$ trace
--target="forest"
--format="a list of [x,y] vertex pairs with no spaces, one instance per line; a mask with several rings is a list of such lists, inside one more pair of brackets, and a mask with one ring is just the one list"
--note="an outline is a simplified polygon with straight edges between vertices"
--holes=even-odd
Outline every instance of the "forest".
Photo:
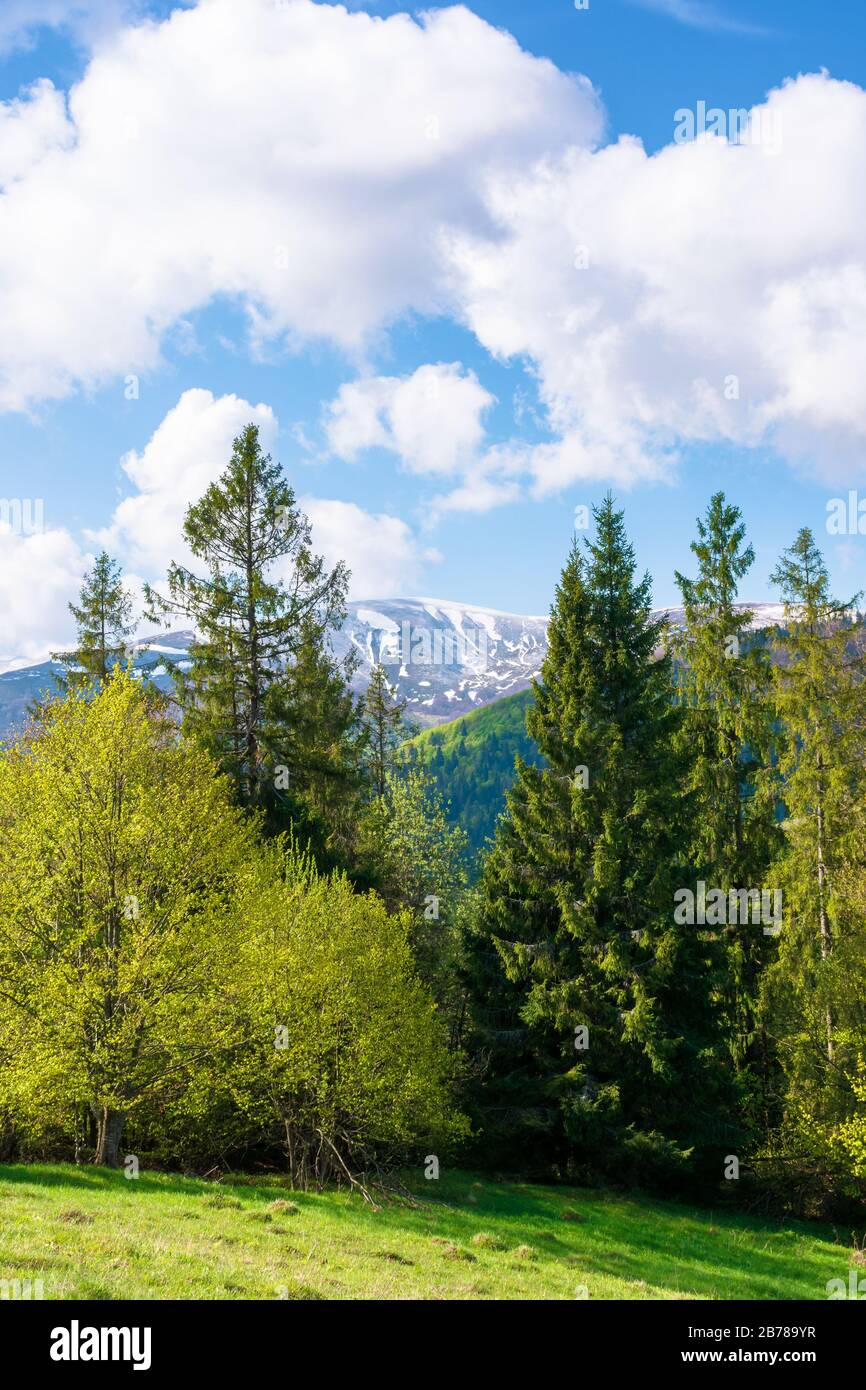
[[[757,632],[737,593],[755,558],[737,505],[716,492],[696,526],[691,575],[676,574],[686,619],[680,629],[651,616],[651,576],[639,573],[622,512],[610,495],[594,512],[591,539],[573,541],[552,600],[547,657],[530,696],[487,718],[494,743],[473,737],[474,716],[450,734],[415,735],[381,666],[361,698],[351,693],[352,657],[336,660],[329,641],[347,602],[349,572],[322,560],[291,486],[250,425],[237,438],[225,471],[187,511],[177,561],[136,613],[118,562],[102,552],[70,605],[79,633],[74,649],[56,654],[64,674],[0,750],[0,818],[6,866],[0,884],[0,1161],[89,1163],[186,1172],[283,1172],[299,1190],[336,1184],[368,1194],[407,1168],[430,1177],[454,1164],[553,1184],[610,1185],[810,1217],[848,1219],[866,1210],[866,736],[860,595],[833,595],[816,535],[801,528],[772,574],[785,620]],[[131,640],[141,624],[193,628],[196,638],[167,695],[131,666]],[[501,814],[479,812],[470,835],[453,823],[436,768],[448,756],[458,796],[471,802],[473,778],[514,774]]]
[[401,751],[406,762],[425,769],[448,804],[451,819],[465,831],[472,866],[476,871],[480,865],[480,852],[494,832],[497,819],[504,806],[506,793],[513,783],[516,757],[520,756],[524,762],[540,762],[540,755],[526,728],[526,713],[532,702],[531,690],[500,698],[444,725],[425,730],[404,742]]

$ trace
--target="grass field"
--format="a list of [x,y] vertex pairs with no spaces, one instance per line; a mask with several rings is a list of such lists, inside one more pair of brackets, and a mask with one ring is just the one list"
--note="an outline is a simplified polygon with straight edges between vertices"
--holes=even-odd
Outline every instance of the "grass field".
[[207,1182],[173,1175],[144,1173],[130,1181],[120,1171],[50,1165],[0,1167],[0,1280],[42,1280],[45,1299],[578,1299],[824,1299],[828,1279],[848,1276],[851,1233],[797,1223],[772,1225],[737,1214],[721,1214],[614,1193],[497,1182],[463,1173],[413,1183],[418,1205],[392,1203],[374,1211],[357,1195],[292,1193],[274,1180]]

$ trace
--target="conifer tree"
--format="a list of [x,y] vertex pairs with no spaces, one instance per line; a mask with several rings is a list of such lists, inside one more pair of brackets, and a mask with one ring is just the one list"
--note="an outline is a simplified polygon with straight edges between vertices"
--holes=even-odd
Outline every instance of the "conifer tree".
[[[609,497],[594,513],[598,533],[584,553],[574,543],[558,587],[548,634],[548,649],[526,725],[546,762],[540,768],[518,761],[518,775],[484,870],[482,920],[466,942],[476,994],[477,1043],[491,1052],[497,1109],[518,1148],[550,1156],[562,1171],[579,1172],[583,1164],[614,1169],[622,1176],[644,1163],[679,1166],[686,1146],[719,1143],[729,1121],[729,1095],[711,995],[718,985],[719,963],[717,945],[695,927],[674,923],[674,892],[688,883],[689,867],[680,863],[688,810],[681,755],[674,746],[680,718],[674,702],[670,657],[661,650],[666,624],[650,618],[650,576],[636,580],[634,551],[625,534],[623,516]],[[497,984],[493,947],[507,979]]]
[[234,779],[240,795],[250,804],[266,805],[280,774],[275,770],[299,759],[297,741],[288,734],[289,721],[301,722],[302,716],[288,707],[303,696],[303,682],[290,671],[303,652],[316,648],[343,694],[339,669],[328,653],[328,632],[344,618],[348,575],[342,562],[329,572],[311,548],[311,529],[278,465],[262,453],[256,426],[249,424],[235,440],[230,463],[222,475],[187,512],[183,534],[193,555],[205,565],[204,577],[174,562],[168,573],[168,599],[146,587],[151,617],[181,617],[194,625],[196,636],[190,652],[191,669],[175,673],[186,728],[208,747]]
[[[818,998],[799,987],[790,990],[787,976],[794,973],[794,933],[789,933],[792,952],[785,951],[771,995],[776,1019],[783,1023],[788,1079],[786,1123],[795,1133],[797,1148],[802,1149],[804,1137],[811,1139],[810,1150],[814,1153],[816,1128],[821,1140],[820,1182],[833,1199],[841,1193],[862,1195],[866,1175],[866,934],[866,788],[862,787],[853,802],[846,832],[836,854],[833,889],[834,929],[831,953],[821,962],[822,988]],[[824,1061],[821,994],[832,1001],[834,1066]],[[866,731],[863,714],[858,714],[851,744],[858,747],[857,766],[866,767]],[[828,1165],[836,1180],[826,1183]],[[792,1018],[799,1003],[799,1018]]]
[[121,567],[103,550],[97,557],[91,570],[85,574],[78,604],[70,602],[68,607],[77,624],[77,645],[73,650],[51,653],[52,660],[62,665],[65,670],[56,677],[60,689],[69,690],[94,683],[101,684],[110,676],[113,667],[126,656],[136,625],[133,619],[133,603],[124,586]]
[[864,1028],[861,996],[850,985],[863,974],[862,963],[866,956],[866,935],[851,880],[853,866],[862,865],[862,807],[866,793],[862,662],[849,617],[858,597],[843,603],[832,597],[826,565],[810,530],[803,528],[771,576],[785,602],[785,627],[778,639],[780,661],[776,671],[776,707],[787,734],[782,757],[787,846],[784,870],[785,916],[778,963],[767,982],[766,1003],[786,1077],[785,1122],[799,1131],[798,1143],[848,1114],[852,1105],[852,1080],[862,1059]]
[[[772,670],[765,640],[750,634],[754,613],[736,605],[738,583],[755,562],[752,545],[744,546],[745,530],[740,510],[717,491],[710,500],[705,519],[697,519],[698,539],[690,545],[699,565],[695,580],[675,572],[684,603],[685,627],[672,646],[682,664],[678,687],[685,714],[680,735],[693,797],[688,853],[702,881],[728,894],[729,890],[762,887],[782,844],[776,818],[777,777],[773,768],[773,733]],[[725,997],[732,1051],[745,1085],[754,1092],[765,1124],[769,1123],[770,1058],[767,1038],[755,1019],[761,969],[775,953],[775,939],[750,922],[727,925],[726,936],[728,964]]]
[[275,829],[291,819],[297,839],[308,844],[321,868],[355,868],[354,847],[365,782],[363,760],[368,740],[361,720],[361,702],[355,698],[346,682],[353,666],[336,662],[324,637],[316,623],[304,623],[282,683],[271,691],[272,744],[281,759],[274,767],[273,794],[276,800]]
[[386,789],[388,772],[392,768],[394,752],[405,734],[404,714],[407,701],[396,699],[396,687],[389,686],[383,666],[378,662],[372,669],[369,683],[365,694],[362,721],[367,737],[367,760],[373,787],[377,797],[384,797]]

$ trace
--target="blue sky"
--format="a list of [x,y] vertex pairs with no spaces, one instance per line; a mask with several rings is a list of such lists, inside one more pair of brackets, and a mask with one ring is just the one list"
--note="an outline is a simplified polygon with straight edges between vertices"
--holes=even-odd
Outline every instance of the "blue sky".
[[[574,508],[615,490],[660,605],[677,602],[673,570],[687,568],[695,517],[718,486],[742,506],[758,556],[743,596],[771,600],[770,570],[801,524],[819,533],[840,593],[863,585],[866,536],[826,533],[827,500],[862,486],[866,419],[866,232],[866,7],[851,2],[819,7],[810,0],[592,0],[584,11],[563,0],[478,0],[466,11],[405,21],[400,4],[349,5],[349,15],[301,0],[205,0],[168,22],[171,5],[10,0],[0,21],[0,290],[0,498],[43,499],[44,532],[24,535],[0,521],[0,666],[35,658],[68,635],[65,602],[97,545],[107,544],[137,584],[182,556],[177,533],[184,506],[224,461],[233,430],[254,417],[308,509],[320,549],[353,565],[355,598],[429,594],[520,612],[545,612],[572,535]],[[677,112],[698,112],[758,108],[745,139],[723,133],[677,141]]]

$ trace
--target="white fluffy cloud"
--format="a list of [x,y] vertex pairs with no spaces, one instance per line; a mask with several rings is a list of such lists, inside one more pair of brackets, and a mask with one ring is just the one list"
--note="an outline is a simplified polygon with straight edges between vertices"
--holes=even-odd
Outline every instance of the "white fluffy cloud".
[[[11,408],[156,365],[166,327],[222,293],[245,305],[254,339],[286,335],[295,342],[322,334],[351,349],[405,310],[440,311],[450,303],[436,236],[444,224],[480,230],[489,224],[482,191],[486,174],[524,168],[545,151],[596,137],[600,128],[599,108],[589,85],[522,51],[514,40],[462,8],[382,19],[304,0],[201,0],[196,9],[177,11],[163,23],[127,27],[99,45],[82,80],[71,90],[61,128],[57,129],[58,102],[42,84],[15,110],[16,148],[34,150],[30,168],[15,154],[15,177],[0,199],[3,272],[0,278],[0,406]],[[43,134],[50,105],[51,139]]]
[[[455,368],[446,389],[458,412],[424,431],[412,411],[426,408],[421,380],[366,375],[340,392],[329,426],[332,447],[347,456],[372,443],[391,449],[416,473],[454,479],[443,507],[481,507],[514,495],[522,471],[539,494],[594,476],[619,483],[668,475],[684,444],[710,442],[772,446],[835,477],[858,465],[866,440],[866,92],[822,74],[802,77],[773,92],[756,114],[778,123],[779,148],[707,138],[687,145],[673,142],[651,157],[632,136],[597,150],[603,120],[591,86],[520,50],[515,41],[461,7],[384,19],[304,0],[204,0],[163,22],[127,27],[103,39],[68,102],[44,82],[0,110],[0,322],[0,407],[14,408],[156,365],[164,332],[220,294],[247,311],[253,343],[273,337],[296,345],[321,335],[360,355],[401,314],[447,313],[467,324],[493,355],[525,361],[534,373],[550,432],[548,442],[522,452],[507,445],[495,460],[479,436],[485,387]],[[707,7],[664,0],[683,17],[707,16]]]
[[456,235],[448,248],[468,323],[490,352],[503,358],[525,355],[533,361],[554,440],[532,452],[531,471],[539,493],[588,477],[610,477],[622,482],[663,473],[680,445],[687,442],[772,443],[794,458],[810,459],[834,471],[859,464],[866,437],[866,139],[866,92],[820,75],[800,78],[775,91],[754,115],[754,126],[778,137],[766,144],[747,139],[737,146],[708,136],[695,143],[670,145],[652,157],[631,137],[594,153],[575,150],[516,181],[502,180],[490,186],[489,205],[501,238]]
[[7,522],[0,522],[0,670],[44,659],[49,649],[63,644],[74,636],[74,625],[66,607],[69,599],[77,594],[87,561],[76,541],[64,529],[52,528],[23,535]]
[[485,512],[521,497],[520,474],[526,472],[534,452],[521,443],[493,444],[486,434],[484,417],[496,399],[461,363],[424,365],[406,377],[368,377],[345,383],[324,410],[324,431],[331,453],[351,463],[366,449],[381,448],[396,456],[406,471],[450,486],[450,490],[427,498],[422,509],[425,529],[433,528],[448,512]]
[[493,449],[487,454],[479,467],[468,475],[447,494],[441,494],[432,499],[428,516],[430,527],[449,513],[464,512],[484,513],[495,507],[518,501],[522,494],[519,482],[507,475],[518,470],[518,462],[523,456],[522,452],[516,459],[509,458],[508,452]]
[[64,98],[47,79],[34,83],[25,98],[17,98],[0,104],[0,188],[9,189],[16,180],[31,174],[45,156],[52,152],[67,149],[72,143],[73,133],[67,120]]
[[314,547],[332,565],[343,559],[351,571],[350,597],[354,599],[394,597],[413,590],[427,565],[436,563],[442,558],[435,549],[420,549],[412,529],[402,519],[386,514],[371,514],[354,504],[343,501],[303,497],[300,504],[312,522]]
[[423,365],[406,378],[378,376],[345,383],[325,413],[325,430],[331,452],[344,459],[353,460],[364,450],[376,446],[398,455],[406,468],[418,474],[447,475],[467,469],[477,458],[485,435],[483,416],[495,400],[471,371],[464,371],[459,363]]

